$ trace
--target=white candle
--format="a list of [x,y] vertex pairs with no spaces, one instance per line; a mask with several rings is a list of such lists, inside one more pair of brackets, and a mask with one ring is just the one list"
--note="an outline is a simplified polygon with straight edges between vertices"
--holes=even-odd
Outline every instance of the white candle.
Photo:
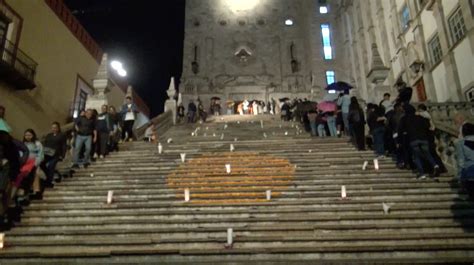
[[94,173],[92,173],[91,172],[90,177],[94,177]]
[[223,140],[224,138],[224,134],[221,134],[220,140]]
[[226,171],[229,175],[231,172],[231,165],[230,164],[226,164],[225,167],[226,167]]
[[271,200],[271,190],[267,190],[266,193],[266,198],[267,200]]
[[0,249],[3,249],[4,247],[4,242],[5,234],[4,233],[0,233]]
[[287,130],[285,133],[285,136],[289,135],[288,134]]
[[191,136],[195,136],[195,132],[193,132],[192,131]]
[[184,163],[185,162],[186,154],[185,153],[181,153],[180,155],[182,163],[183,162]]
[[227,231],[227,243],[228,245],[232,245],[233,243],[233,230],[232,228],[228,228]]
[[378,159],[374,159],[373,162],[374,162],[374,166],[375,170],[379,170],[379,164]]
[[233,144],[230,144],[230,152],[232,152],[236,149],[235,148]]
[[158,146],[158,153],[161,154],[162,154],[163,150],[163,147],[161,143],[159,143]]
[[341,186],[341,198],[345,199],[347,197],[346,190],[346,186]]
[[267,134],[265,133],[263,133],[263,137],[266,138],[267,138]]
[[368,165],[368,161],[365,161],[363,165],[362,170],[366,170],[366,169]]
[[190,190],[187,188],[184,190],[185,202],[189,202],[190,200]]
[[107,204],[111,204],[113,200],[113,193],[115,192],[111,191],[108,191],[107,200]]
[[263,130],[264,127],[263,120],[260,120],[261,127]]
[[228,125],[226,123],[224,126],[224,130],[228,128]]

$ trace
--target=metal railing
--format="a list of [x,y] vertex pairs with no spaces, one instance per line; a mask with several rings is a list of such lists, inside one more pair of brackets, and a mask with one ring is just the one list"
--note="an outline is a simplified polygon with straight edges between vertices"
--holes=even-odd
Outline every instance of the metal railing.
[[1,62],[8,65],[14,69],[18,72],[25,78],[32,82],[34,81],[36,70],[38,64],[31,58],[27,55],[11,42],[5,39],[5,44],[0,48]]

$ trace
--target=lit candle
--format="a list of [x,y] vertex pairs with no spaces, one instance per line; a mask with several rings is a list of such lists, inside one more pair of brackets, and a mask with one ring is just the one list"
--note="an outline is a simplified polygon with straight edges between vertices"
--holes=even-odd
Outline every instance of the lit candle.
[[162,154],[163,148],[162,144],[160,142],[158,145],[158,153],[161,154]]
[[366,169],[368,165],[368,161],[365,161],[363,165],[362,170],[366,170]]
[[228,228],[227,231],[227,243],[228,245],[232,245],[233,243],[233,230],[232,228]]
[[114,192],[110,190],[109,192],[108,190],[107,200],[107,204],[111,204],[113,200],[113,194]]
[[378,159],[374,159],[373,162],[374,162],[374,166],[375,170],[379,170],[379,164]]
[[184,190],[185,202],[189,202],[190,200],[190,190],[187,188]]
[[231,165],[230,164],[226,164],[225,167],[226,167],[226,171],[229,175],[231,172]]
[[235,148],[233,144],[230,144],[230,152],[232,152],[236,149]]
[[271,200],[271,190],[267,190],[266,193],[266,198],[267,200]]
[[346,187],[345,186],[341,186],[341,198],[344,199],[347,197],[346,191]]
[[186,154],[185,153],[181,153],[180,155],[182,163],[183,162],[184,163],[185,162]]

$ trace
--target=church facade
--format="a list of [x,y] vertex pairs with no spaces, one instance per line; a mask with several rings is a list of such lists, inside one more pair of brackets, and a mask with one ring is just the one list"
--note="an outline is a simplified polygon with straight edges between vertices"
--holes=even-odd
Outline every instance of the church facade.
[[324,15],[314,11],[319,7],[317,1],[295,0],[282,0],[240,1],[224,0],[188,0],[186,6],[186,19],[183,73],[180,89],[185,105],[188,100],[199,98],[204,102],[215,96],[225,100],[241,101],[246,99],[266,101],[283,97],[295,97],[305,98],[318,97],[321,90],[326,84],[326,69],[335,69],[336,60],[325,60],[323,52],[323,42],[320,34],[314,34],[325,20]]
[[241,101],[246,99],[266,101],[283,97],[319,100],[326,94],[325,87],[335,81],[346,81],[355,87],[352,93],[368,101],[377,102],[386,91],[396,95],[396,84],[403,81],[415,88],[414,100],[438,102],[470,100],[474,77],[470,71],[474,69],[473,51],[472,0],[444,0],[420,1],[386,0],[376,1],[360,0],[187,0],[186,13],[183,70],[180,88],[184,104],[198,98],[206,105],[213,96],[224,100]]

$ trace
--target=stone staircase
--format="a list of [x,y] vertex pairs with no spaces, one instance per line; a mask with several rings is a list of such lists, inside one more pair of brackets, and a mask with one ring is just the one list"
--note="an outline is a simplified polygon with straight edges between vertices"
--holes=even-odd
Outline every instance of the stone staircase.
[[[0,251],[0,264],[17,264],[51,262],[62,263],[193,263],[272,264],[276,263],[313,264],[319,262],[356,264],[371,263],[417,263],[422,264],[445,263],[460,264],[474,261],[474,206],[461,194],[451,176],[441,176],[439,182],[417,180],[411,172],[398,170],[390,160],[380,160],[380,170],[374,170],[372,152],[358,152],[343,138],[311,138],[293,123],[283,123],[270,116],[228,116],[203,124],[174,126],[160,137],[164,152],[160,155],[155,144],[140,142],[127,143],[121,146],[121,152],[115,153],[89,168],[78,171],[73,178],[67,179],[45,194],[44,199],[29,206],[24,213],[21,224],[5,235],[5,248]],[[233,245],[227,245],[227,228],[233,228]],[[114,192],[113,202],[107,205],[107,195],[110,190]],[[341,199],[341,186],[346,186],[347,198]],[[184,189],[190,190],[190,200],[185,202]],[[362,169],[363,161],[370,161],[367,170]],[[384,212],[383,204],[392,206],[388,212]],[[231,173],[226,172],[225,164],[231,164]],[[185,162],[180,161],[182,152],[186,154]],[[236,150],[230,152],[231,143]],[[271,200],[266,197],[270,189]]]

